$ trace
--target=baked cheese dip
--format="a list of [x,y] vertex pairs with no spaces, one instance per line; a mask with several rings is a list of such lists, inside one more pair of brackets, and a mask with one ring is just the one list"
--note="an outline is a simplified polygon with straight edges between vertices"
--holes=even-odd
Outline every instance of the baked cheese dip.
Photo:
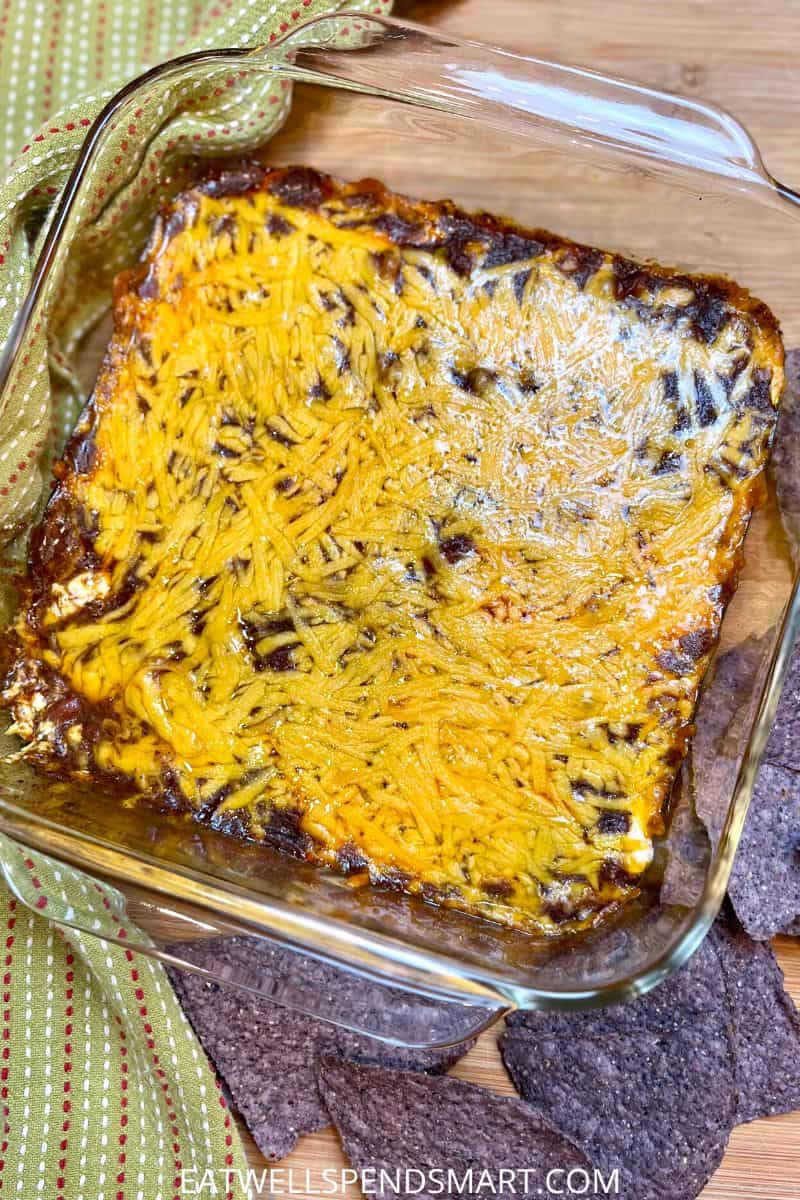
[[643,265],[446,203],[410,202],[371,180],[345,184],[305,168],[228,171],[178,197],[160,219],[141,265],[117,282],[114,337],[89,404],[65,453],[43,521],[34,533],[3,693],[28,761],[59,776],[94,782],[125,804],[138,797],[225,830],[472,913],[547,934],[584,927],[637,891],[689,733],[698,691],[736,576],[738,557],[775,423],[784,361],[776,322],[766,307],[730,282]]

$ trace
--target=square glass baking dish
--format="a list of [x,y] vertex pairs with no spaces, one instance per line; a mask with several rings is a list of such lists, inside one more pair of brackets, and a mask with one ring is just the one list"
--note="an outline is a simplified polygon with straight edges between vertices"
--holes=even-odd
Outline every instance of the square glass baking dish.
[[[159,202],[210,170],[216,132],[235,142],[238,155],[275,165],[304,164],[350,179],[377,177],[393,189],[420,198],[450,197],[467,208],[484,209],[584,242],[687,269],[728,274],[768,303],[779,318],[787,347],[800,343],[800,307],[794,303],[793,266],[800,258],[800,198],[766,173],[752,140],[733,118],[709,106],[568,67],[527,59],[385,17],[343,14],[317,19],[259,50],[200,53],[156,68],[118,93],[89,130],[79,161],[45,231],[31,285],[0,362],[0,388],[7,404],[26,383],[26,368],[44,337],[79,361],[84,389],[90,388],[104,338],[102,318],[110,303],[111,276],[87,281],[100,297],[92,320],[101,330],[63,344],[63,317],[82,282],[82,256],[98,241],[107,248],[108,268],[136,263]],[[393,998],[364,1023],[333,1000],[253,963],[225,973],[227,981],[400,1044],[415,1040],[404,1024],[410,994],[447,1000],[434,1042],[462,1040],[508,1007],[578,1007],[615,1002],[653,987],[691,955],[720,907],[800,613],[795,569],[770,486],[746,539],[739,586],[722,625],[722,649],[759,634],[760,664],[720,743],[711,799],[723,830],[715,852],[694,815],[683,771],[668,806],[666,835],[659,842],[640,897],[597,928],[563,940],[539,938],[377,888],[353,888],[341,877],[145,806],[130,810],[78,786],[46,780],[18,761],[0,763],[0,830],[21,843],[122,886],[148,932],[138,943],[145,952],[192,967],[187,941],[232,932],[303,951],[361,975],[374,987],[391,980]],[[257,116],[237,133],[218,98],[232,87],[257,94],[285,114],[280,132],[264,141]],[[71,909],[49,915],[100,936],[115,937],[127,898],[117,890],[107,920]],[[27,529],[21,529],[4,554],[3,622],[13,610],[12,576],[25,552]],[[24,903],[36,903],[21,858],[9,850],[0,861],[7,884]],[[114,215],[135,202],[142,218],[123,235]],[[89,185],[113,161],[106,192],[93,196]],[[197,132],[171,139],[171,121],[177,114]],[[670,896],[661,897],[665,866],[670,865]],[[12,753],[16,743],[5,734],[0,753]],[[185,945],[179,956],[164,949],[179,939]],[[714,689],[713,664],[704,689]]]

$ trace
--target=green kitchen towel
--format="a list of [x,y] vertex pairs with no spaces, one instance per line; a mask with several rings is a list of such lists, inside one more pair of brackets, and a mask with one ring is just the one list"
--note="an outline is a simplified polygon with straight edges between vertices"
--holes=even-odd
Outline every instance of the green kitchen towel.
[[[9,877],[22,876],[22,886],[32,893],[32,908],[4,891],[0,897],[2,1008],[0,1012],[0,1196],[32,1200],[179,1200],[187,1180],[212,1179],[218,1196],[235,1200],[245,1195],[246,1170],[241,1145],[222,1092],[159,963],[127,947],[128,939],[142,940],[142,934],[114,912],[115,893],[78,872],[28,852],[0,834],[0,853]],[[70,929],[62,930],[46,919],[48,908],[89,913],[97,910],[96,927],[106,928],[109,913],[117,935],[113,941]]]
[[[26,889],[13,897],[0,886],[2,1005],[0,1009],[0,1200],[178,1200],[183,1170],[210,1171],[219,1197],[244,1197],[242,1150],[222,1094],[158,963],[125,944],[144,937],[114,913],[113,894],[79,873],[22,849],[0,834],[0,858],[9,879],[27,879]],[[198,49],[271,45],[313,16],[345,9],[387,13],[391,0],[202,0],[125,0],[0,0],[0,171],[0,347],[26,291],[49,211],[59,195],[92,120],[122,83],[164,58]],[[247,150],[264,141],[289,111],[290,90],[267,73],[240,73],[221,80],[188,106],[181,88],[148,99],[130,127],[115,129],[97,164],[83,205],[87,219],[43,325],[29,346],[12,394],[0,398],[0,542],[13,536],[40,500],[50,465],[85,398],[71,361],[76,345],[109,306],[113,278],[141,244],[160,198],[155,161],[167,162],[175,187],[198,170],[198,156]],[[104,939],[49,923],[48,909],[93,912]],[[147,154],[133,179],[125,178],[133,141],[149,130]],[[337,44],[357,44],[358,33],[341,23]]]

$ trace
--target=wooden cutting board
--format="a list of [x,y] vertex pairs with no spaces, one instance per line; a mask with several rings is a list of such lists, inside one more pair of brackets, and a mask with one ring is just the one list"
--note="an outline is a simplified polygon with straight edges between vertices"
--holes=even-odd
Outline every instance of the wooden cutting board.
[[[727,0],[725,6],[691,0],[605,0],[602,5],[593,0],[420,0],[395,6],[398,13],[424,23],[530,55],[574,63],[718,102],[746,121],[775,176],[800,187],[800,140],[792,113],[800,112],[800,4],[795,0],[771,0],[757,7],[749,0]],[[744,1125],[735,1130],[722,1166],[703,1193],[703,1200],[800,1200],[800,1113]],[[311,1172],[310,1181],[321,1185],[321,1170],[346,1166],[335,1132],[328,1131],[304,1138],[281,1166]],[[514,1094],[497,1052],[495,1035],[489,1030],[453,1073],[502,1093]],[[800,941],[779,939],[775,946],[791,993],[800,1006]],[[242,1127],[251,1165],[262,1170],[265,1162]],[[446,161],[442,162],[441,194],[447,194]],[[459,162],[457,169],[466,174],[467,166]]]

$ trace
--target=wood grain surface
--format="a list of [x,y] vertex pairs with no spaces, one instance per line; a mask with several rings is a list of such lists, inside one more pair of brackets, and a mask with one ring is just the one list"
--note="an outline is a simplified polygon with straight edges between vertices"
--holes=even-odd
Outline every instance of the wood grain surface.
[[[797,115],[800,111],[800,4],[795,0],[773,0],[758,6],[750,0],[729,0],[724,6],[696,0],[549,0],[423,0],[399,5],[397,11],[415,20],[530,55],[578,64],[722,104],[746,122],[774,175],[800,187],[800,142]],[[735,1130],[722,1166],[703,1193],[703,1200],[800,1200],[800,1113],[753,1123]],[[495,1033],[488,1031],[453,1073],[501,1093],[514,1093],[497,1052]],[[311,1181],[323,1169],[346,1165],[334,1131],[305,1137],[282,1166],[311,1171]],[[780,938],[775,946],[791,993],[800,1006],[800,943]],[[261,1168],[266,1165],[242,1126],[251,1165]],[[441,195],[447,192],[447,165],[443,161]],[[793,263],[784,264],[785,278],[791,282]],[[454,168],[467,173],[468,163]]]

